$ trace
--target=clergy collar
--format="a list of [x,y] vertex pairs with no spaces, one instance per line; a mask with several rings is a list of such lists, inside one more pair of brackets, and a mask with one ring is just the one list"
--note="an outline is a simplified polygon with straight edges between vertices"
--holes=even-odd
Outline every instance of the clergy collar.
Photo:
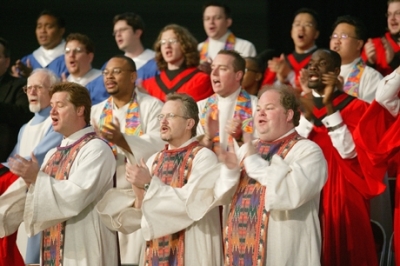
[[312,47],[304,51],[304,54],[310,53],[312,51],[318,48],[317,47],[314,43],[314,45]]
[[[318,98],[324,98],[324,95],[321,95],[317,93],[314,89],[311,90],[313,97]],[[336,92],[338,90],[337,87],[335,87],[334,92]]]
[[87,126],[80,130],[79,130],[67,137],[64,137],[60,146],[66,146],[72,144],[78,140],[83,136],[86,134],[93,132],[94,132],[94,130],[92,126]]
[[[198,138],[196,137],[194,137],[188,140],[180,146],[174,149],[179,149],[185,147],[189,145],[195,141],[198,141]],[[168,150],[171,150],[169,143],[168,145]]]
[[[295,128],[294,128],[290,130],[286,133],[280,137],[272,141],[268,141],[270,142],[274,142],[279,141],[279,140],[284,138],[293,133],[294,131],[295,133]],[[262,141],[261,138],[260,140]]]

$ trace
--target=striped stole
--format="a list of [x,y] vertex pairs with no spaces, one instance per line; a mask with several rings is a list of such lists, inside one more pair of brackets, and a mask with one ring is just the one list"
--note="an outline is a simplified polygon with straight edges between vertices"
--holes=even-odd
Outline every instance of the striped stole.
[[[241,175],[238,187],[232,200],[226,226],[224,233],[225,245],[225,266],[252,265],[257,265],[261,266],[265,265],[266,260],[268,223],[269,214],[265,209],[265,194],[267,188],[248,176],[244,167],[242,167]],[[256,144],[256,150],[261,157],[266,160],[270,160],[273,154],[269,152],[278,149],[277,153],[283,160],[289,151],[299,140],[304,139],[294,131],[293,133],[283,138],[273,142],[267,142],[259,140]]]
[[365,62],[361,59],[354,65],[354,66],[345,83],[343,87],[343,91],[352,96],[357,97],[358,97],[359,93],[359,89],[360,83],[361,78],[366,66]]
[[[242,123],[242,132],[253,133],[252,103],[250,95],[243,89],[241,89],[237,99],[233,117],[241,118]],[[203,128],[205,127],[207,116],[210,111],[213,119],[217,119],[218,102],[217,93],[208,98],[206,103],[202,111],[201,115],[200,122]],[[218,151],[220,143],[220,139],[219,132],[213,137],[213,143],[212,148],[214,152]],[[231,139],[227,140],[231,142]],[[228,137],[231,138],[231,136]]]
[[[193,160],[198,151],[202,148],[197,141],[195,141],[185,147],[172,150],[168,150],[168,144],[165,149],[157,154],[153,163],[152,171],[154,175],[161,179],[161,181],[170,186],[179,188],[184,186],[187,182],[190,176]],[[184,266],[184,240],[185,230],[156,239],[147,242],[146,255],[146,265],[159,266]]]
[[[86,143],[95,138],[97,138],[95,133],[92,132],[85,135],[74,143],[68,146],[62,147],[58,147],[55,153],[50,158],[42,170],[45,173],[58,180],[67,180],[69,175],[70,169],[76,157],[80,150]],[[63,264],[64,239],[66,222],[62,222],[43,231],[42,248],[42,266],[62,266]]]

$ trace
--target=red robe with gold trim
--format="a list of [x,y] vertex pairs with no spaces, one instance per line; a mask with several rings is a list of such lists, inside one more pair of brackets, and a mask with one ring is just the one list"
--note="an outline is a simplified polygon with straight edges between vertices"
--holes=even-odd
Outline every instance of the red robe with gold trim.
[[185,69],[171,80],[167,77],[166,71],[161,71],[159,75],[143,81],[142,86],[147,90],[149,94],[165,102],[167,94],[176,92],[179,93],[185,93],[193,97],[195,101],[199,101],[206,98],[210,96],[214,93],[212,87],[210,77],[209,75],[201,71],[195,67]]

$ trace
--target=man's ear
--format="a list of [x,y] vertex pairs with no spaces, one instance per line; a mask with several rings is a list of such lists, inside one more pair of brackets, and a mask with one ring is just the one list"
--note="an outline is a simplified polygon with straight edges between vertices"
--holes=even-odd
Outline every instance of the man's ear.
[[85,108],[84,106],[80,106],[76,108],[76,111],[79,116],[84,116],[84,112]]
[[286,121],[288,122],[293,120],[294,112],[292,109],[289,109],[287,112],[287,117]]

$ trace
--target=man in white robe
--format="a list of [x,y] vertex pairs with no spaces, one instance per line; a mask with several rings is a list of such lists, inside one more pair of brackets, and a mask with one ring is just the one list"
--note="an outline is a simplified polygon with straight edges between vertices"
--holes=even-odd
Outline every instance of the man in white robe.
[[[240,160],[236,159],[236,153],[231,153],[236,161],[227,168],[222,167],[221,176],[222,180],[217,180],[213,185],[211,180],[204,179],[196,185],[197,197],[202,198],[204,202],[215,201],[211,206],[230,203],[231,205],[226,227],[224,231],[225,247],[225,265],[320,265],[321,243],[320,223],[318,214],[319,210],[320,192],[327,179],[327,165],[321,150],[315,143],[299,136],[295,130],[300,118],[299,106],[296,97],[291,88],[275,86],[262,94],[258,102],[255,123],[259,136],[257,140],[250,142],[251,136],[237,153]],[[207,205],[194,204],[188,200],[188,209],[193,218],[198,219],[207,211]],[[240,181],[232,198],[232,191],[228,191],[229,187],[225,186],[230,175],[240,176]],[[228,127],[228,131],[231,135],[235,127]],[[243,162],[243,168],[239,169],[239,162]],[[237,173],[226,172],[229,168]]]
[[[27,80],[27,84],[24,90],[27,95],[29,103],[29,108],[35,115],[28,123],[21,127],[18,137],[18,141],[14,149],[10,155],[12,158],[16,153],[27,159],[31,158],[32,152],[37,159],[39,164],[41,164],[47,152],[61,143],[62,135],[54,131],[51,125],[50,110],[50,88],[58,82],[59,78],[50,70],[41,68],[33,71]],[[39,252],[40,234],[28,239],[24,229],[24,225],[21,224],[17,240],[19,249],[26,263],[39,263]],[[5,162],[2,164],[7,167],[9,165]],[[27,245],[27,240],[29,244]]]
[[[142,259],[139,265],[143,265],[147,262],[158,263],[167,263],[165,265],[190,265],[213,266],[222,265],[222,250],[220,217],[218,208],[211,209],[200,220],[194,220],[188,213],[186,206],[186,201],[194,196],[196,185],[203,177],[208,176],[215,180],[219,175],[219,166],[215,154],[207,148],[200,146],[196,138],[196,125],[199,121],[197,105],[190,96],[183,94],[170,94],[158,117],[161,125],[160,133],[162,139],[168,142],[164,150],[155,154],[146,163],[142,160],[139,164],[127,164],[126,178],[132,185],[131,189],[116,189],[110,190],[97,206],[103,222],[110,228],[127,233],[137,230],[141,228],[143,236],[147,243],[146,257]],[[202,198],[195,198],[196,203],[203,204]]]
[[[40,169],[37,160],[34,156],[28,160],[16,155],[9,160],[10,170],[25,182],[19,182],[20,199],[11,203],[5,211],[1,213],[1,232],[8,232],[22,216],[21,203],[25,228],[29,235],[33,235],[43,230],[41,257],[41,264],[53,263],[57,265],[76,266],[99,266],[118,265],[118,246],[116,234],[108,229],[102,224],[94,207],[97,203],[113,185],[113,177],[115,170],[115,160],[111,149],[105,142],[97,137],[92,127],[89,127],[91,102],[90,97],[86,89],[78,84],[66,82],[53,87],[52,92],[51,104],[52,108],[50,113],[54,130],[62,134],[64,138],[60,146],[48,152]],[[9,191],[2,195],[10,200],[12,193],[18,191],[18,187],[14,187],[15,191]]]
[[357,18],[349,16],[343,16],[338,18],[334,24],[333,31],[330,42],[330,49],[339,53],[342,60],[340,75],[344,79],[343,89],[346,93],[359,98],[369,103],[371,103],[375,97],[377,86],[382,77],[380,73],[371,67],[367,66],[361,58],[361,54],[367,34],[364,24]]
[[232,24],[232,20],[230,8],[227,5],[218,3],[209,3],[203,7],[203,26],[208,38],[205,41],[198,44],[198,49],[200,53],[200,57],[201,62],[213,61],[220,50],[234,50],[240,53],[241,56],[246,57],[254,57],[257,53],[254,45],[248,41],[237,37],[228,29]]
[[[162,148],[164,143],[159,136],[159,124],[156,116],[161,112],[162,102],[152,96],[142,93],[135,87],[136,75],[136,69],[135,64],[131,58],[124,56],[116,56],[109,60],[103,72],[104,83],[107,91],[111,96],[103,102],[93,106],[91,116],[93,124],[97,125],[102,136],[107,140],[114,144],[114,151],[117,158],[117,181],[116,186],[119,188],[131,188],[130,183],[126,181],[125,174],[125,165],[127,157],[138,161],[142,158],[146,160],[154,153]],[[145,243],[140,231],[129,235],[119,234],[121,257],[123,264],[137,264],[144,251]]]

